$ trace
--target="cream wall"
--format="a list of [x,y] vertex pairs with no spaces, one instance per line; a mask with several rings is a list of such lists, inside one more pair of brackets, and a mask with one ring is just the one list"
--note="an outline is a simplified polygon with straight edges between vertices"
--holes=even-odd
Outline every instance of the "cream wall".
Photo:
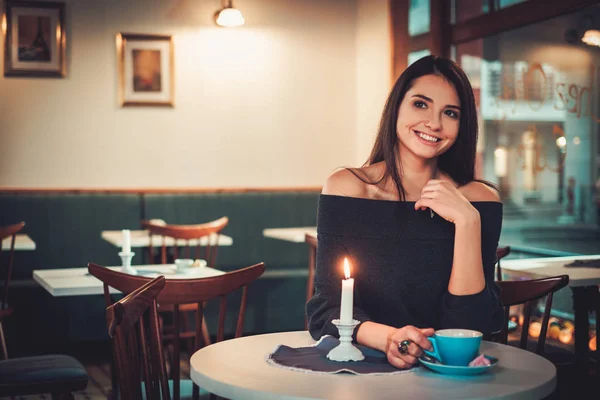
[[[248,24],[239,29],[225,29],[214,26],[212,16],[219,7],[220,0],[67,0],[68,74],[66,79],[0,78],[0,187],[64,188],[127,187],[229,187],[320,186],[335,167],[362,163],[382,106],[381,93],[389,89],[389,38],[386,0],[239,0],[235,3],[243,12]],[[175,44],[175,108],[120,108],[117,103],[115,45],[116,32],[173,34]]]
[[368,158],[377,132],[382,111],[392,86],[391,78],[392,74],[391,49],[392,49],[390,20],[389,15],[389,2],[384,0],[358,0],[357,5],[356,64],[357,78],[356,82],[357,88],[356,102],[357,112],[356,124],[357,128],[356,145],[355,152],[357,165],[362,165]]

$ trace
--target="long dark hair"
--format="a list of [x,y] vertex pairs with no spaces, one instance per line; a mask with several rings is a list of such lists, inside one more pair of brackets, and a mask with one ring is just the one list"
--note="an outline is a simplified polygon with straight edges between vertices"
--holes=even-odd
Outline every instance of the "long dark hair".
[[[474,175],[478,126],[475,101],[473,91],[467,75],[456,63],[451,60],[436,56],[426,56],[411,64],[400,76],[393,87],[384,107],[376,140],[370,155],[364,167],[381,161],[385,161],[386,169],[384,175],[377,182],[366,182],[376,185],[388,177],[394,181],[401,200],[405,200],[406,195],[398,169],[399,154],[397,150],[398,137],[396,128],[400,105],[408,91],[413,86],[416,79],[426,75],[436,75],[443,76],[455,89],[459,97],[461,110],[460,114],[459,131],[456,141],[447,151],[438,157],[437,166],[439,170],[452,178],[455,182],[461,186],[474,180]],[[361,180],[365,179],[357,175]]]

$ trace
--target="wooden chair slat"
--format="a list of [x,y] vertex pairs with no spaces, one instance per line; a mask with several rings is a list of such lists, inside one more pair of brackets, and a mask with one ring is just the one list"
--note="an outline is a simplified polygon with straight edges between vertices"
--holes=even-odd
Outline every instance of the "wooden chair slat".
[[[308,302],[314,293],[314,280],[316,264],[316,255],[317,251],[318,243],[317,237],[313,236],[314,235],[305,234],[305,241],[307,244],[309,249],[309,253],[308,276],[307,281],[306,302]],[[308,323],[307,317],[305,314],[305,329],[307,329]]]
[[498,247],[496,251],[496,257],[497,261],[496,268],[496,280],[498,281],[502,281],[503,279],[502,274],[501,263],[501,259],[509,255],[511,251],[511,250],[510,246],[505,246],[503,247]]
[[531,310],[532,306],[531,301],[527,301],[524,306],[524,322],[522,330],[522,334],[520,340],[520,348],[525,349],[527,348],[527,344],[528,340],[530,323],[531,314]]
[[219,297],[221,297],[220,306],[217,335],[216,342],[220,342],[224,339],[224,335],[225,323],[227,307],[227,299],[226,295],[223,295]]
[[236,338],[241,337],[243,329],[245,312],[247,301],[247,297],[248,287],[244,286],[242,290],[242,295],[239,312],[238,315],[238,319],[236,328],[235,335]]

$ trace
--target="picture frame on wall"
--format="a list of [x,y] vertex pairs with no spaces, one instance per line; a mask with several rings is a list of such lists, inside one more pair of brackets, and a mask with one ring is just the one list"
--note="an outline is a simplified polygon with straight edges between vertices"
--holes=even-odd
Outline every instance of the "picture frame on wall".
[[2,21],[2,25],[5,41],[4,46],[4,77],[51,77],[64,78],[66,74],[66,44],[65,3],[55,2],[24,1],[7,0]]
[[155,106],[174,107],[174,53],[172,35],[135,34],[117,33],[116,38],[118,67],[119,71],[119,100],[121,107],[138,106]]

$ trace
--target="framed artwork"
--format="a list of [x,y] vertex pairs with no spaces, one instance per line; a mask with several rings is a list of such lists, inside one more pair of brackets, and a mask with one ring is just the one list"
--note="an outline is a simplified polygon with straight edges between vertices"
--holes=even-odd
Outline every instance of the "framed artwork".
[[4,60],[4,77],[57,77],[62,78],[66,76],[66,44],[65,7],[64,3],[54,2],[22,1],[7,0],[4,17],[2,24],[5,39]]
[[119,33],[116,38],[119,75],[119,95],[121,107],[132,106],[160,106],[173,107],[174,91],[174,54],[172,37],[160,35],[125,34]]

